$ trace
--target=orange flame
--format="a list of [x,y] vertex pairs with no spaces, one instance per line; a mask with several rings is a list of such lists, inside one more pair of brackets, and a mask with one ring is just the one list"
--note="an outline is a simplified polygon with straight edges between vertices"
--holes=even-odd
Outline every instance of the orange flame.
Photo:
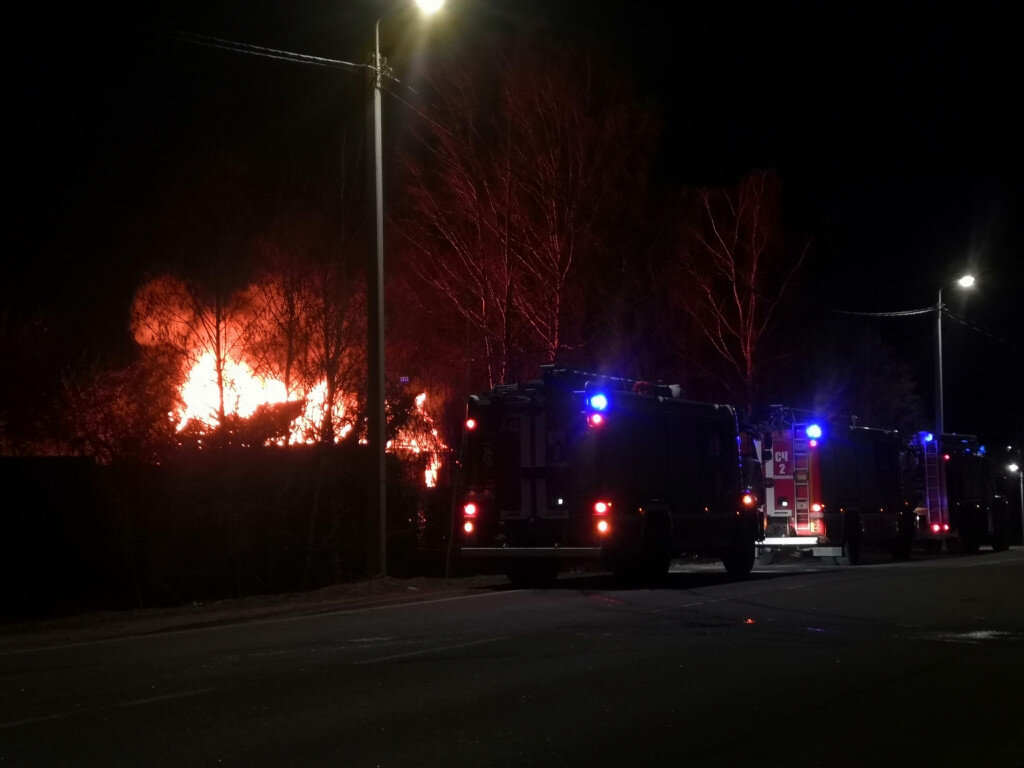
[[[281,380],[259,376],[246,362],[226,359],[223,365],[224,415],[248,419],[262,405],[290,402],[303,402],[302,412],[291,424],[287,439],[278,441],[279,445],[313,444],[329,407],[335,428],[335,441],[340,442],[350,434],[355,426],[345,418],[354,405],[356,397],[348,392],[335,395],[334,403],[328,403],[327,384],[322,380],[306,391],[289,392]],[[170,415],[179,433],[190,424],[200,426],[201,431],[214,430],[219,426],[220,397],[217,381],[216,355],[206,351],[192,365],[179,391],[182,407]],[[427,395],[424,391],[415,398],[416,418],[412,425],[402,430],[387,447],[390,452],[425,457],[424,482],[427,487],[436,487],[445,445],[425,408]]]

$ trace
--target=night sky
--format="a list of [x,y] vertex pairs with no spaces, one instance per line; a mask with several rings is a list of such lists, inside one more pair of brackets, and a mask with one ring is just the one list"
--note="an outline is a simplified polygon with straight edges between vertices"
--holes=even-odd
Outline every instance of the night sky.
[[[987,334],[950,322],[945,339],[947,428],[980,434],[991,443],[1024,441],[1022,275],[1024,187],[1017,27],[1006,14],[964,8],[926,15],[894,5],[821,4],[621,3],[556,0],[453,0],[423,39],[426,67],[432,51],[479,34],[519,34],[592,42],[618,62],[665,121],[657,177],[667,187],[733,183],[751,169],[774,168],[782,177],[789,230],[815,239],[805,276],[815,311],[834,318],[833,310],[896,311],[935,305],[938,290],[969,268],[979,280],[971,294],[947,287],[943,295],[954,310],[987,330]],[[210,159],[228,153],[245,159],[254,174],[328,177],[339,158],[339,133],[362,125],[362,76],[192,46],[152,33],[153,28],[174,29],[335,59],[364,62],[373,22],[384,4],[360,0],[259,2],[151,3],[145,9],[66,17],[40,6],[14,32],[5,71],[12,80],[7,198],[15,213],[5,230],[3,307],[19,316],[46,311],[74,332],[68,348],[92,352],[131,348],[126,324],[132,291],[142,276],[178,257],[168,245],[167,216],[195,187]],[[929,319],[851,319],[849,323],[873,323],[911,366],[930,414],[933,394],[934,322]],[[398,66],[410,66],[408,21],[400,12],[382,25],[383,44]],[[399,70],[412,83],[416,72]]]

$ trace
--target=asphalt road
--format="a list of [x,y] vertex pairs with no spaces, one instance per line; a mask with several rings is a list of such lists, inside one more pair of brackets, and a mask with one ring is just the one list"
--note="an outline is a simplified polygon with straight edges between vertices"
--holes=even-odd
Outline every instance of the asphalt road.
[[691,566],[676,572],[658,589],[625,589],[603,576],[564,578],[551,590],[489,589],[467,596],[1,653],[0,658],[0,766],[640,766],[851,766],[908,764],[926,766],[1024,766],[1024,552],[1014,551],[849,567],[785,564],[758,569],[748,581],[728,582],[717,566]]

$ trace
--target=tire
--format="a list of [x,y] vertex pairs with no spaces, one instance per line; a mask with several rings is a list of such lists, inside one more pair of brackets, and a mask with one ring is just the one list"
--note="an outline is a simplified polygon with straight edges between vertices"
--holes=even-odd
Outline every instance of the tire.
[[858,565],[861,561],[862,541],[858,514],[850,514],[846,516],[845,525],[847,529],[844,533],[844,543],[843,545],[845,558],[850,566]]
[[893,559],[901,561],[908,560],[911,556],[913,551],[915,538],[915,525],[914,516],[903,512],[898,519],[898,531],[897,536],[893,541],[891,547],[891,554]]
[[1010,548],[1009,531],[1003,527],[998,527],[993,532],[991,545],[993,550],[998,552],[1007,550]]
[[730,550],[723,556],[722,561],[725,569],[729,576],[736,579],[742,579],[748,577],[752,570],[756,556],[756,545],[753,536],[747,534],[746,538],[736,542]]
[[1009,518],[1009,512],[1008,503],[1005,497],[998,497],[993,503],[993,528],[991,540],[991,544],[994,551],[1005,551],[1009,549],[1010,545]]
[[961,513],[960,543],[962,552],[970,554],[977,553],[980,546],[977,522],[973,510],[968,510]]

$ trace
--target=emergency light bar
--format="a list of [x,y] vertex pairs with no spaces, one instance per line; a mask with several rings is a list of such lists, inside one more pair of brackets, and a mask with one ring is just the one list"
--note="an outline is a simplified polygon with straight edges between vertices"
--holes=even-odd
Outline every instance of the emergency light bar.
[[602,425],[605,420],[604,412],[608,409],[610,402],[606,393],[598,391],[588,396],[585,403],[590,411],[587,416],[587,422],[590,427],[597,427]]

